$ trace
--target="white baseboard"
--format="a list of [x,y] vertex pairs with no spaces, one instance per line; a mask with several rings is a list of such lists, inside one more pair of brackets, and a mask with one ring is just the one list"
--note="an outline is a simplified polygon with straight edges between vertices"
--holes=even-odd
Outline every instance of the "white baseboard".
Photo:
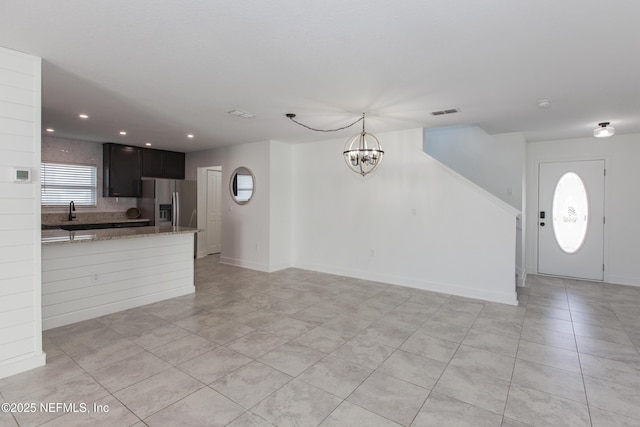
[[240,259],[233,258],[229,257],[221,256],[219,262],[225,264],[236,266],[253,270],[264,272],[270,272],[268,265],[260,263],[256,263]]
[[153,294],[138,297],[76,311],[46,318],[43,318],[42,322],[43,330],[50,329],[102,316],[156,302],[172,298],[189,294],[195,292],[195,286],[191,285],[173,289]]
[[517,293],[513,284],[511,286],[511,290],[504,293],[500,293],[488,291],[482,289],[470,288],[455,284],[425,281],[401,276],[389,275],[371,274],[363,271],[347,269],[338,269],[331,267],[314,264],[300,264],[293,267],[309,270],[355,278],[414,288],[424,290],[443,293],[465,297],[518,306]]
[[208,256],[207,251],[205,250],[200,250],[202,251],[198,251],[196,255],[196,258],[202,258]]
[[640,279],[636,278],[612,275],[605,278],[605,282],[609,283],[629,286],[640,287]]
[[516,267],[516,285],[519,286],[524,286],[526,280],[527,272],[521,267]]
[[42,352],[39,354],[31,354],[4,361],[0,365],[0,379],[42,366],[44,366],[46,361],[46,354]]

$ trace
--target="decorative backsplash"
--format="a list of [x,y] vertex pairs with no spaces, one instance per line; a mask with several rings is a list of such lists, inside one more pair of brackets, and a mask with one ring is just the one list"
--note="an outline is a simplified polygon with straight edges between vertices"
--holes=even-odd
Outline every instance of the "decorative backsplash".
[[[42,161],[96,165],[98,169],[97,180],[97,207],[77,207],[77,214],[94,213],[99,214],[107,212],[111,212],[122,213],[131,207],[137,207],[137,199],[133,198],[126,198],[102,197],[102,182],[103,152],[101,143],[50,137],[43,135],[42,142]],[[42,207],[42,212],[50,213],[59,212],[59,213],[68,212],[68,208],[62,207]]]
[[[100,223],[122,221],[131,219],[126,216],[126,212],[80,212],[76,211],[75,213],[76,217],[73,222],[84,223]],[[68,221],[68,212],[66,213],[42,213],[42,225],[58,225]]]

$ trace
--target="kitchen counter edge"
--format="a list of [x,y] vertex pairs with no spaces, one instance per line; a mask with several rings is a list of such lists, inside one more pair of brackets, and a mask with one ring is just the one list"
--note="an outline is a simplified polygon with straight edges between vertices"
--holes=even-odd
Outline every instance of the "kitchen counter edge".
[[42,245],[52,245],[89,242],[146,237],[179,234],[196,233],[200,230],[194,228],[167,226],[146,226],[142,227],[120,228],[70,231],[60,230],[42,230],[41,241]]

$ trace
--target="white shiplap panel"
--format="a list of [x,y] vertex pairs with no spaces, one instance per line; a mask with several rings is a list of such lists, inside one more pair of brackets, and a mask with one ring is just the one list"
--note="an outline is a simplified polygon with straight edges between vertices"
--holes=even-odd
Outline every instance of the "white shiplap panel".
[[62,314],[61,315],[44,317],[42,319],[43,330],[54,328],[90,319],[141,306],[165,300],[186,295],[194,292],[194,286],[179,288],[173,288],[169,290],[155,293],[133,298],[129,298],[116,302]]
[[[28,276],[32,276],[35,267],[33,259],[28,261],[25,261],[9,263],[9,262],[0,263],[0,280],[7,279],[23,277]],[[0,233],[0,238],[2,238],[2,233]]]
[[0,346],[6,345],[13,341],[10,337],[11,335],[18,336],[22,338],[33,336],[34,328],[33,322],[25,323],[14,325],[9,328],[4,327],[0,328]]
[[42,311],[43,319],[70,313],[76,311],[85,310],[109,304],[163,292],[182,287],[186,287],[190,284],[181,283],[172,282],[154,284],[143,287],[100,295],[79,300],[74,300],[46,306],[43,306]]
[[[94,253],[86,248],[83,253],[66,258],[49,259],[43,260],[42,265],[43,271],[50,271],[65,270],[79,267],[84,268],[88,266],[109,264],[110,263],[118,263],[113,267],[119,270],[123,270],[138,267],[135,265],[128,267],[120,263],[128,261],[132,259],[139,260],[149,259],[152,266],[159,263],[154,260],[160,257],[164,257],[170,262],[174,260],[178,252],[176,249],[181,251],[187,249],[187,245],[174,245],[170,247],[164,246],[149,247],[142,250],[131,250],[123,246],[121,250],[117,250],[112,252],[106,252]],[[87,245],[93,243],[85,242],[71,244],[74,245]]]
[[[34,257],[34,251],[33,246],[22,244],[21,245],[9,246],[0,247],[0,266],[4,264],[9,264],[21,261],[32,261]],[[2,293],[0,289],[0,296]],[[1,290],[1,284],[0,287]]]
[[33,305],[33,292],[29,291],[14,294],[6,295],[0,298],[0,312],[4,312],[29,307]]
[[88,276],[94,273],[105,275],[115,271],[121,271],[125,272],[132,278],[138,277],[147,273],[151,269],[164,265],[170,265],[183,262],[179,260],[175,260],[175,256],[170,254],[165,255],[152,258],[131,258],[125,261],[115,262],[111,262],[107,260],[102,264],[95,264],[84,266],[77,268],[69,268],[53,270],[42,269],[44,283],[68,280],[77,277]]
[[[190,268],[185,264],[183,269],[179,268],[184,264],[176,265],[174,263],[170,264],[157,265],[142,269],[136,272],[135,279],[135,285],[131,285],[132,271],[110,271],[106,269],[107,273],[91,270],[81,270],[73,277],[64,280],[51,282],[47,281],[48,276],[44,273],[43,280],[42,296],[47,297],[52,294],[62,293],[79,289],[96,289],[92,292],[101,293],[100,289],[124,281],[129,282],[129,287],[138,286],[142,286],[157,280],[158,276],[166,275],[172,278],[177,278],[176,276],[184,275],[184,268]],[[97,279],[93,276],[97,273]]]
[[0,101],[0,117],[8,118],[30,122],[33,122],[35,115],[35,111],[34,107],[24,105],[5,102]]
[[24,277],[20,278],[5,279],[0,280],[0,298],[6,295],[13,294],[26,291],[32,291],[33,287],[33,281],[31,277]]
[[34,137],[34,123],[26,121],[0,117],[0,129],[2,129],[4,133],[15,135]]
[[0,214],[0,231],[9,230],[33,230],[35,221],[34,215],[29,215],[25,214],[21,215],[4,215]]
[[91,242],[42,246],[42,312],[44,329],[51,328],[180,295],[193,292],[193,234],[182,234]]
[[[10,203],[9,199],[20,199],[20,198],[33,200],[36,197],[35,192],[35,186],[32,182],[31,184],[25,183],[12,183],[0,182],[0,203]],[[39,194],[38,197],[39,200]]]
[[[40,220],[38,171],[40,166],[41,59],[36,57],[0,48],[0,151],[0,203],[3,207],[3,213],[0,217],[0,249],[4,255],[0,260],[0,315],[0,378],[42,365],[44,361],[41,343],[41,295],[39,230]],[[13,167],[30,168],[34,180],[28,184],[11,182]],[[15,254],[7,254],[6,250],[17,244]],[[32,202],[32,208],[27,208],[25,202]]]
[[0,346],[0,360],[6,360],[10,359],[15,358],[33,353],[34,343],[33,333],[31,337],[23,337],[16,341],[6,344]]
[[32,91],[34,90],[34,80],[32,75],[22,73],[11,70],[4,68],[0,68],[0,81],[4,85]]
[[34,154],[30,152],[14,151],[10,155],[2,156],[0,158],[0,166],[17,167],[25,167],[25,165],[31,165],[33,162]]
[[0,203],[0,215],[9,215],[22,214],[33,215],[35,210],[35,206],[33,200],[25,199],[16,199],[11,201],[11,203]]
[[160,246],[171,248],[177,245],[182,245],[186,244],[193,239],[193,234],[176,234],[172,235],[162,235],[121,239],[106,240],[91,242],[82,242],[67,244],[43,245],[42,261],[59,258],[77,257],[85,254],[89,251],[84,245],[92,245],[89,253],[96,254],[105,254],[124,251],[143,251],[149,248],[162,247]]
[[9,327],[15,325],[26,323],[34,320],[34,315],[32,307],[29,307],[5,312],[0,312],[0,325],[3,325],[5,327]]
[[0,151],[5,155],[10,154],[5,152],[25,152],[34,153],[34,138],[25,136],[20,136],[3,133],[0,128]]
[[8,102],[19,105],[31,106],[35,106],[34,91],[26,90],[9,86],[1,85],[0,83],[0,101]]
[[108,284],[103,286],[79,289],[71,291],[45,295],[43,297],[43,313],[53,306],[59,307],[67,303],[72,303],[72,305],[90,306],[99,305],[124,299],[131,297],[152,294],[163,291],[192,285],[192,282],[187,284],[185,279],[188,275],[186,270],[176,270],[171,274],[159,275],[140,278],[133,287],[130,280],[125,280]]
[[[0,247],[11,247],[15,245],[19,245],[35,243],[34,241],[33,230],[9,230],[7,231],[0,231]],[[0,258],[0,266],[3,262]],[[0,199],[0,203],[3,203],[4,201]]]
[[0,52],[0,68],[33,76],[35,81],[38,76],[39,76],[40,62],[39,58],[24,54],[20,52],[8,50],[3,48]]

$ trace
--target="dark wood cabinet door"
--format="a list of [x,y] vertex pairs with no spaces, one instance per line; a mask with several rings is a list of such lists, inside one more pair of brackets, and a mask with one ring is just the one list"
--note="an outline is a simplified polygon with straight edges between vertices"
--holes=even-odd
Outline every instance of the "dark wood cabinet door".
[[108,143],[103,145],[103,195],[106,197],[141,197],[141,167],[142,155],[141,148]]
[[185,175],[185,153],[162,150],[149,149],[142,149],[142,177],[173,179],[184,179]]
[[180,152],[164,151],[163,154],[163,174],[165,178],[178,179],[185,179],[185,154]]
[[155,178],[162,177],[163,173],[163,151],[159,150],[147,149],[142,149],[142,176],[147,177],[153,177]]

